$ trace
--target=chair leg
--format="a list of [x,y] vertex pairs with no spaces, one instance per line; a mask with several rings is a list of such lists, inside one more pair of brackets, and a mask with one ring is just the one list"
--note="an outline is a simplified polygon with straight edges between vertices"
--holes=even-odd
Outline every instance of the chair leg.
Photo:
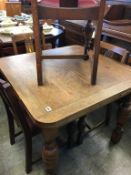
[[14,120],[12,115],[9,110],[8,108],[7,111],[8,121],[9,131],[10,143],[11,145],[15,144],[15,129]]
[[26,168],[25,166],[26,172],[26,173],[30,173],[32,170],[32,135],[27,135],[29,136],[25,135],[25,162],[26,166],[25,164]]

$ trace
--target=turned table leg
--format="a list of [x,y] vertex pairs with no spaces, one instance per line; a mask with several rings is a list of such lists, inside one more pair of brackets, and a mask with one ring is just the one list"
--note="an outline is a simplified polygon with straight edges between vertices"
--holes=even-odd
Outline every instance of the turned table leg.
[[119,106],[118,114],[117,115],[117,122],[116,127],[113,132],[111,137],[111,141],[114,143],[118,143],[120,140],[122,136],[123,131],[123,127],[128,120],[130,116],[131,112],[131,95],[129,95],[123,99],[123,103]]
[[43,128],[42,130],[44,131],[42,132],[44,137],[45,143],[43,148],[42,155],[43,160],[45,167],[45,171],[46,169],[47,174],[54,175],[56,174],[57,165],[58,161],[58,148],[56,143],[56,139],[58,132],[59,131],[55,128]]

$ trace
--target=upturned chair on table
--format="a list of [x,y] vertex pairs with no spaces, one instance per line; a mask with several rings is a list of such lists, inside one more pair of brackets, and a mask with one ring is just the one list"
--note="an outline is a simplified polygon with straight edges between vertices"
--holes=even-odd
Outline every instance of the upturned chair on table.
[[[88,52],[91,39],[94,29],[92,26],[92,21],[95,20],[97,21],[97,26],[94,45],[94,55],[91,62],[91,84],[94,85],[96,84],[97,71],[98,63],[98,59],[100,47],[100,41],[104,12],[105,4],[105,0],[100,0],[100,4],[92,5],[88,6],[88,1],[87,4],[86,3],[84,7],[69,7],[70,3],[68,4],[68,8],[64,7],[54,6],[44,4],[44,1],[39,2],[39,3],[35,0],[31,0],[32,12],[34,28],[34,35],[35,41],[36,57],[37,77],[38,85],[42,85],[44,82],[43,83],[42,70],[42,62],[46,59],[88,59]],[[64,47],[52,49],[46,51],[42,51],[42,43],[41,39],[42,31],[42,26],[40,20],[41,19],[51,19],[68,20],[66,19],[73,20],[88,20],[87,25],[84,31],[85,35],[85,45],[84,47],[77,45],[75,45]],[[60,1],[60,5],[62,6],[66,6],[66,2],[61,0]],[[76,5],[78,5],[78,0],[77,3]]]

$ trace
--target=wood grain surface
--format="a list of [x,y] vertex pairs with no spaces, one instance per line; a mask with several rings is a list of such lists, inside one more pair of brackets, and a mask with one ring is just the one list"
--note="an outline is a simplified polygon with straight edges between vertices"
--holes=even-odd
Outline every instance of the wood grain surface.
[[[49,59],[43,60],[42,67],[43,65],[43,72],[45,79],[44,86],[38,86],[37,83],[36,66],[35,57],[34,53],[21,55],[8,57],[0,59],[0,68],[6,77],[13,87],[19,97],[23,102],[32,116],[34,120],[46,127],[54,127],[63,125],[75,119],[80,117],[89,112],[93,110],[109,103],[124,96],[125,96],[131,92],[131,71],[130,67],[121,64],[116,62],[115,61],[100,55],[99,62],[98,74],[97,85],[94,86],[90,85],[90,65],[89,61],[79,60],[73,60],[57,59],[53,60]],[[51,108],[50,112],[46,111],[46,106]]]

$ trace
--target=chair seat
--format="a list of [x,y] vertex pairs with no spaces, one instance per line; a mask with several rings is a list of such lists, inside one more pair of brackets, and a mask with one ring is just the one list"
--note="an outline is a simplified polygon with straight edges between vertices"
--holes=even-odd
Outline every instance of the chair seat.
[[79,45],[70,45],[72,46],[68,46],[57,48],[47,50],[43,50],[42,52],[42,56],[43,54],[44,58],[48,58],[47,59],[52,57],[53,58],[59,59],[59,58],[63,59],[61,58],[65,59],[68,58],[73,59],[73,58],[77,59],[78,57],[78,59],[82,58],[86,58],[87,56],[88,55],[84,55],[84,47]]

